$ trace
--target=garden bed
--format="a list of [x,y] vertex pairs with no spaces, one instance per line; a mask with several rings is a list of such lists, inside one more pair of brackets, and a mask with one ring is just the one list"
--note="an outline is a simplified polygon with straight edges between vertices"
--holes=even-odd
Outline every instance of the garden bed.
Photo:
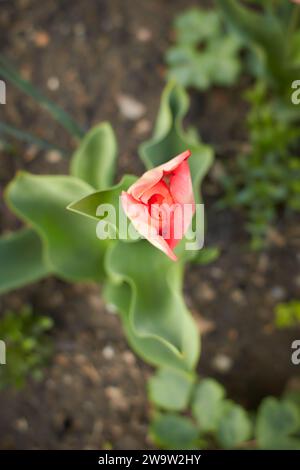
[[[84,2],[63,1],[58,3],[20,0],[11,4],[5,1],[0,22],[1,52],[17,65],[23,74],[87,128],[101,121],[110,121],[117,134],[120,155],[118,174],[128,173],[141,174],[144,168],[137,154],[138,145],[150,136],[164,82],[164,52],[172,40],[171,28],[173,16],[187,6],[185,0],[175,0],[166,7],[162,1],[143,2],[132,0],[129,8],[123,0],[107,0]],[[37,313],[53,316],[55,323],[54,333],[55,353],[41,383],[30,382],[22,391],[8,390],[1,392],[0,448],[90,448],[139,449],[153,446],[147,438],[147,426],[150,411],[145,392],[146,379],[152,371],[128,349],[118,318],[98,296],[98,287],[93,285],[70,285],[52,278],[0,298],[1,314],[8,309],[18,310],[25,302],[31,304]],[[242,214],[227,210],[222,212],[216,210],[215,203],[221,194],[214,167],[205,181],[203,190],[207,219],[206,245],[218,245],[221,249],[221,257],[209,266],[194,266],[188,269],[185,281],[185,297],[202,333],[202,354],[199,365],[199,375],[215,377],[227,387],[229,397],[251,409],[266,395],[280,395],[288,382],[296,377],[297,369],[290,362],[291,343],[299,334],[299,328],[277,331],[274,326],[274,307],[279,302],[299,297],[300,236],[299,217],[281,220],[271,238],[270,248],[260,253],[250,252]],[[226,169],[231,164],[237,148],[245,143],[244,120],[246,107],[240,96],[240,90],[214,89],[205,95],[191,93],[191,113],[187,120],[197,126],[204,141],[217,147],[217,163]],[[48,115],[37,110],[33,103],[8,85],[6,106],[1,108],[5,121],[44,137],[71,151],[74,145],[58,127],[54,127]],[[23,169],[34,173],[55,174],[67,172],[69,156],[64,157],[55,151],[40,152],[33,145],[15,144],[15,157],[0,151],[0,193],[18,170]],[[19,224],[0,200],[1,231],[15,229]],[[123,95],[134,98],[140,105],[134,119],[129,117],[133,104]],[[210,2],[196,2],[204,6]]]

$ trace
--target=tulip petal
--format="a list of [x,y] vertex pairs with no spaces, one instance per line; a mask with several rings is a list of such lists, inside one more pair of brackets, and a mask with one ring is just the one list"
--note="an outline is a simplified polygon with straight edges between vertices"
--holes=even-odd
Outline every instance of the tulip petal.
[[184,161],[191,156],[191,151],[187,150],[172,159],[166,163],[145,172],[138,181],[131,186],[128,191],[136,199],[141,198],[143,194],[154,186],[163,178],[164,174],[168,174],[176,170],[177,167]]
[[176,170],[182,162],[183,162],[191,156],[191,154],[190,150],[186,150],[186,151],[180,154],[164,164],[160,165],[157,169],[163,170],[164,174],[167,174],[172,172]]
[[162,251],[174,261],[178,260],[176,256],[165,239],[159,235],[158,230],[159,228],[156,220],[150,217],[149,211],[147,206],[137,201],[129,194],[123,191],[121,196],[122,206],[126,215],[131,221],[135,229],[154,246]]

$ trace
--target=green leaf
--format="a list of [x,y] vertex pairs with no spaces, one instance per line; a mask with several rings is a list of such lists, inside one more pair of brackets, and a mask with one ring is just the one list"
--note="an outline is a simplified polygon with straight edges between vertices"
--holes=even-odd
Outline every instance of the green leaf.
[[246,411],[240,406],[228,400],[227,400],[223,406],[223,413],[220,420],[217,432],[217,438],[221,446],[222,446],[226,449],[233,448],[246,441],[251,437],[252,429],[251,423]]
[[197,386],[194,393],[192,405],[192,411],[201,431],[204,432],[211,432],[216,431],[223,411],[223,405],[225,394],[225,389],[219,383],[212,379],[204,379]]
[[142,144],[139,151],[141,158],[148,170],[166,162],[178,154],[190,148],[192,155],[189,161],[196,201],[199,202],[199,186],[211,165],[213,160],[213,151],[211,147],[204,144],[189,137],[182,127],[182,121],[187,112],[189,105],[188,95],[181,86],[177,85],[173,82],[169,82],[163,92],[159,112],[157,118],[153,136],[149,141]]
[[6,192],[6,198],[9,206],[19,217],[34,228],[41,237],[44,245],[46,262],[54,273],[69,281],[90,280],[100,281],[103,277],[103,258],[107,245],[107,241],[102,241],[96,238],[96,222],[88,219],[84,220],[77,214],[72,214],[66,210],[66,206],[72,201],[92,192],[93,188],[86,183],[74,177],[64,176],[44,176],[19,173],[9,185]]
[[150,434],[155,443],[159,446],[166,449],[176,449],[180,450],[191,449],[197,449],[199,444],[198,442],[198,433],[197,429],[190,419],[179,415],[169,413],[171,414],[162,414],[157,416],[150,425]]
[[121,316],[125,334],[128,342],[133,350],[146,362],[154,366],[164,366],[182,370],[188,369],[180,357],[173,352],[170,348],[157,338],[148,337],[146,338],[138,335],[129,315],[132,295],[132,290],[128,283],[122,282],[118,283],[110,281],[105,283],[102,295],[109,305],[111,305],[118,310]]
[[207,265],[215,261],[219,258],[220,254],[220,249],[217,247],[211,247],[207,248],[204,248],[198,251],[198,253],[194,259],[193,258],[193,262],[202,265]]
[[[299,436],[300,426],[300,417],[298,408],[294,403],[287,401],[280,401],[270,397],[264,400],[259,408],[256,425],[256,433],[259,447],[262,449],[281,449],[300,450],[300,440]],[[298,435],[297,439],[295,436],[296,432]]]
[[150,378],[148,385],[149,395],[150,400],[158,407],[172,411],[180,411],[187,408],[193,386],[194,378],[192,374],[188,374],[182,371],[166,368],[164,368],[159,370],[154,376]]
[[197,329],[190,314],[186,308],[181,294],[183,269],[182,262],[174,263],[162,253],[145,240],[127,244],[118,240],[107,253],[105,265],[111,282],[106,288],[106,299],[120,308],[126,334],[131,345],[150,364],[190,370],[195,366],[199,355],[199,339]]
[[[97,214],[97,208],[102,204],[111,204],[117,211],[119,206],[119,198],[122,191],[127,191],[128,188],[135,182],[137,178],[131,175],[125,175],[119,183],[106,190],[97,191],[87,195],[80,199],[69,204],[68,209],[77,213],[88,217],[96,220],[100,220],[104,217]],[[113,224],[113,218],[110,218],[109,215],[104,219]],[[118,211],[117,216],[118,218]]]
[[117,152],[117,142],[112,128],[109,123],[103,123],[92,128],[85,136],[82,140],[71,161],[71,174],[85,181],[96,189],[101,190],[109,188],[113,183],[114,178]]
[[54,119],[58,122],[72,135],[80,138],[83,136],[83,132],[77,124],[65,111],[43,95],[41,92],[28,81],[22,78],[20,74],[10,65],[4,57],[0,55],[0,75],[6,80],[12,83],[20,90],[35,100],[39,105],[50,113]]
[[27,284],[37,281],[51,273],[43,258],[42,245],[40,238],[31,228],[25,228],[17,232],[0,238],[0,294],[8,291],[19,288]]
[[192,8],[179,15],[176,19],[174,24],[177,38],[177,41],[182,44],[197,45],[198,42],[204,41],[214,36],[220,30],[220,17],[217,11],[207,11],[196,8]]

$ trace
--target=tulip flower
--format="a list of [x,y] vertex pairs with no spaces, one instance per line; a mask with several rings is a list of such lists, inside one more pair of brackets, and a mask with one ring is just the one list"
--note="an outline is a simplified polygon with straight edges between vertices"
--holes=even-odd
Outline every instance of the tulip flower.
[[122,192],[121,198],[123,209],[137,231],[156,247],[161,250],[174,261],[178,260],[173,250],[185,234],[191,222],[195,209],[195,203],[189,165],[187,161],[191,154],[189,149],[164,164],[150,170],[143,174],[126,192]]

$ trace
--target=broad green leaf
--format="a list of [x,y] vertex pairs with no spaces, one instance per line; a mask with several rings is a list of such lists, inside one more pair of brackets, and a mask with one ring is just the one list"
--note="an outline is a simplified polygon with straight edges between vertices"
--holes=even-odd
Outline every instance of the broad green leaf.
[[281,449],[300,450],[300,440],[299,436],[300,428],[300,414],[296,405],[289,401],[280,401],[274,398],[271,397],[264,399],[259,409],[256,424],[256,433],[259,447],[262,449]]
[[65,111],[43,95],[39,90],[28,81],[22,78],[20,74],[13,68],[3,56],[0,56],[0,75],[6,80],[12,83],[20,90],[35,100],[39,105],[50,113],[54,119],[58,122],[72,135],[80,138],[83,136],[83,132],[80,128],[75,122]]
[[197,329],[190,314],[186,308],[181,294],[182,266],[180,262],[174,263],[147,241],[141,240],[136,242],[128,244],[118,240],[108,251],[105,264],[111,283],[115,283],[116,287],[110,284],[107,289],[106,296],[112,303],[121,308],[122,316],[127,336],[132,346],[142,357],[153,365],[174,367],[188,370],[194,368],[199,355],[199,339]]
[[[71,202],[68,206],[69,210],[96,220],[101,220],[103,216],[98,215],[97,211],[98,207],[102,204],[111,204],[116,210],[118,219],[119,198],[122,192],[127,190],[136,180],[137,178],[131,175],[125,175],[119,183],[113,186],[106,190],[104,190],[93,192],[76,201]],[[109,215],[106,220],[110,221]]]
[[52,273],[43,258],[43,252],[42,243],[38,235],[31,228],[25,228],[19,231],[0,238],[0,294],[8,291],[19,288],[27,284],[37,281]]
[[226,449],[233,448],[241,444],[246,441],[251,437],[252,429],[251,422],[248,416],[246,411],[240,406],[228,400],[224,405],[223,413],[220,419],[217,432],[217,438],[220,445]]
[[212,379],[203,379],[197,386],[194,392],[192,406],[192,411],[194,416],[197,421],[199,427],[202,432],[211,432],[216,431],[223,412],[223,406],[225,394],[225,389],[219,383]]
[[168,72],[168,78],[177,80],[175,81],[185,87],[193,87],[200,90],[205,90],[214,85],[229,86],[235,83],[241,71],[241,62],[240,53],[242,46],[242,42],[236,34],[225,30],[219,16],[214,12],[207,12],[196,9],[178,16],[177,21],[181,28],[177,35],[177,40],[176,45],[167,50],[166,57],[166,61],[169,67]]
[[185,47],[180,45],[172,48],[167,51],[166,58],[167,64],[169,65],[168,76],[169,79],[174,80],[179,84],[186,88],[189,87],[194,87],[200,90],[207,90],[212,83],[211,74],[213,62],[212,61],[213,57],[210,55],[189,47]]
[[171,367],[175,369],[186,370],[187,368],[183,360],[177,355],[163,342],[159,339],[142,337],[138,335],[135,328],[132,324],[129,314],[132,295],[132,290],[129,284],[124,282],[116,283],[116,278],[114,282],[110,281],[106,282],[102,293],[107,303],[113,306],[119,311],[122,321],[125,334],[128,342],[133,350],[146,362],[154,366],[160,367],[162,366]]
[[156,444],[160,447],[167,449],[176,449],[180,450],[191,449],[198,449],[199,444],[198,439],[198,431],[196,427],[190,419],[179,415],[169,413],[171,414],[161,414],[156,417],[151,424],[150,429],[150,435]]
[[220,249],[217,247],[208,247],[210,248],[205,248],[201,249],[193,260],[193,262],[202,265],[207,265],[213,262],[219,258],[220,254]]
[[[129,230],[130,226],[130,222],[123,210],[120,198],[122,191],[126,191],[135,181],[136,177],[129,175],[125,175],[119,183],[109,189],[92,193],[77,201],[71,203],[67,208],[71,211],[88,217],[98,221],[102,220],[102,225],[99,229],[103,235],[103,237],[112,238],[121,238],[127,241],[135,240],[140,237],[135,229],[133,233]],[[121,224],[123,228],[119,228]]]
[[196,8],[192,8],[177,16],[174,24],[178,42],[184,44],[190,44],[195,45],[212,37],[217,33],[220,27],[220,17],[217,11],[207,11]]
[[66,210],[66,206],[72,201],[92,192],[93,188],[86,183],[74,177],[64,176],[47,176],[33,175],[26,173],[19,173],[9,185],[6,192],[6,197],[8,204],[17,215],[36,230],[43,240],[45,252],[45,259],[54,273],[67,280],[75,281],[80,280],[101,280],[103,276],[103,257],[108,243],[96,238],[96,224],[93,220],[83,219],[79,214],[72,214]]
[[213,158],[213,152],[212,148],[194,139],[189,138],[188,133],[185,133],[182,127],[182,121],[187,112],[189,104],[188,95],[181,86],[177,85],[173,82],[169,82],[165,88],[162,95],[160,107],[152,139],[142,144],[139,153],[148,170],[166,162],[178,154],[190,148],[192,155],[189,160],[196,201],[199,202],[199,186],[203,178],[212,164]]
[[227,33],[222,39],[217,38],[209,44],[205,54],[208,58],[207,61],[210,68],[210,83],[222,86],[230,86],[235,84],[241,72],[241,63],[239,55],[241,47],[241,43],[238,38]]
[[149,397],[152,402],[158,407],[172,411],[178,411],[185,410],[188,405],[194,381],[194,378],[192,374],[188,374],[182,371],[168,368],[164,368],[159,370],[154,376],[150,378],[148,385]]
[[85,181],[96,189],[101,190],[109,188],[113,183],[114,178],[117,152],[117,142],[112,128],[109,123],[103,123],[92,128],[84,137],[72,158],[71,165],[71,174]]

